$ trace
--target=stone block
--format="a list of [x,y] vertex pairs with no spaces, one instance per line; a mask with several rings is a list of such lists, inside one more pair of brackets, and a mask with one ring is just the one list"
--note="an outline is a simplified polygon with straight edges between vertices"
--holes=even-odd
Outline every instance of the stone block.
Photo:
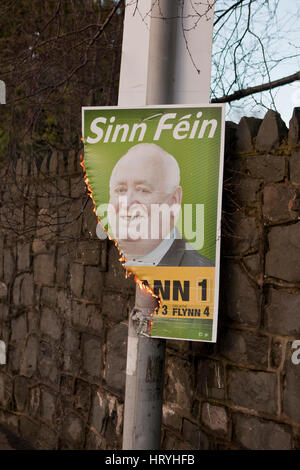
[[56,397],[52,393],[48,391],[43,389],[41,395],[41,416],[42,418],[50,423],[53,423],[56,413]]
[[60,151],[62,152],[57,152],[58,171],[59,174],[63,174],[66,172],[67,158],[67,151]]
[[300,364],[293,364],[291,356],[296,350],[291,347],[291,343],[288,343],[287,348],[287,354],[284,371],[283,370],[282,397],[282,412],[284,416],[293,421],[299,423],[300,421],[300,396],[299,392],[300,376]]
[[106,448],[106,442],[104,438],[102,438],[96,434],[92,431],[91,431],[87,434],[86,443],[86,450],[105,450]]
[[69,256],[66,246],[61,246],[63,247],[58,247],[57,252],[57,256],[56,277],[56,284],[60,286],[64,286],[65,287],[67,283],[68,272],[69,262]]
[[85,240],[83,241],[79,241],[77,245],[76,254],[76,261],[80,263],[88,265],[97,266],[99,263],[101,246],[100,241]]
[[18,271],[24,271],[29,269],[30,267],[30,244],[28,243],[19,243],[17,246],[17,265]]
[[85,269],[84,292],[83,294],[86,299],[99,303],[101,302],[102,295],[103,277],[103,273],[99,271],[98,267],[86,266]]
[[252,155],[247,157],[246,166],[250,173],[253,178],[257,178],[262,179],[267,183],[274,182],[279,182],[283,180],[286,174],[285,165],[285,160],[284,156],[278,155],[268,154],[266,155]]
[[55,287],[42,287],[40,298],[42,304],[46,305],[50,305],[53,307],[57,306],[56,305],[57,297],[57,291]]
[[61,375],[60,382],[60,390],[63,396],[68,397],[73,397],[74,395],[75,382],[75,378],[73,376],[67,375]]
[[226,155],[231,152],[233,147],[235,147],[236,139],[236,134],[238,126],[237,124],[231,121],[226,121],[225,124],[225,155]]
[[204,402],[202,408],[202,421],[205,426],[211,430],[215,432],[223,435],[227,435],[229,423],[227,412],[225,408],[221,406],[213,405],[207,402]]
[[277,411],[277,381],[275,373],[240,369],[230,369],[228,373],[228,393],[229,399],[232,405],[245,407],[249,409],[266,413],[275,414]]
[[230,192],[231,192],[230,196],[235,202],[243,207],[245,205],[256,202],[258,193],[260,189],[261,183],[257,180],[250,177],[246,175],[242,175],[238,174],[240,175],[234,177],[230,184]]
[[260,234],[255,218],[251,216],[247,216],[241,211],[237,211],[228,217],[223,229],[222,240],[222,248],[225,254],[232,255],[247,253],[248,251],[258,249]]
[[62,203],[66,202],[66,198],[69,198],[70,195],[69,180],[68,178],[64,178],[60,177],[56,180],[57,192],[57,202],[59,206]]
[[4,266],[3,279],[6,284],[7,284],[11,283],[16,266],[16,262],[14,252],[14,250],[6,248],[5,250],[4,248],[3,268]]
[[238,414],[234,416],[233,424],[234,422],[234,439],[246,449],[253,450],[291,450],[291,435],[289,427],[270,421],[265,421],[255,417]]
[[16,305],[21,305],[28,306],[34,304],[34,282],[32,274],[26,273],[27,274],[20,275],[16,278],[14,283],[13,290],[13,303]]
[[109,414],[108,405],[108,403],[106,399],[100,392],[96,392],[93,396],[90,422],[91,426],[95,428],[99,433],[100,434],[102,434],[104,430],[105,422]]
[[84,434],[84,426],[83,422],[75,413],[70,413],[64,416],[62,427],[62,432],[61,437],[71,444],[73,450],[79,449],[83,448]]
[[87,190],[85,182],[82,173],[82,175],[72,178],[71,179],[71,197],[74,198],[78,198],[86,196]]
[[[24,229],[31,231],[32,231],[36,230],[37,226],[36,228],[37,221],[36,206],[32,207],[28,205],[25,205],[24,210]],[[34,197],[33,195],[30,197]]]
[[44,424],[40,424],[39,434],[36,442],[36,446],[41,450],[57,450],[57,445],[58,437],[56,433],[51,428]]
[[78,168],[78,170],[76,169],[75,164],[77,157],[75,150],[72,149],[67,151],[67,159],[66,157],[67,163],[67,168],[68,174],[73,174],[75,170],[76,171],[82,171],[82,168]]
[[222,356],[232,362],[249,365],[250,366],[261,366],[268,367],[268,357],[269,337],[259,334],[254,334],[251,332],[242,331],[231,329],[222,329],[218,344],[218,349]]
[[25,416],[21,416],[20,418],[19,425],[19,431],[22,438],[29,442],[33,447],[34,449],[40,430],[40,423],[34,421]]
[[182,423],[182,417],[178,414],[177,410],[175,410],[167,404],[165,404],[164,406],[163,404],[162,415],[162,421],[164,425],[170,428],[172,428],[178,431],[179,432],[181,431]]
[[165,388],[165,395],[167,403],[174,408],[179,407],[187,412],[191,410],[193,398],[193,373],[191,364],[187,361],[172,355],[168,355],[166,362],[166,376],[167,378]]
[[6,408],[9,404],[12,398],[12,392],[13,388],[11,379],[6,375],[2,374],[0,376],[0,403],[1,407]]
[[247,270],[247,272],[249,272],[258,279],[262,277],[262,265],[261,258],[259,254],[252,254],[254,255],[250,255],[243,257],[243,263]]
[[185,450],[183,451],[193,450],[191,445],[187,443],[182,441],[183,440],[178,439],[178,437],[168,432],[165,435],[162,447],[162,449],[167,450]]
[[294,219],[297,218],[297,212],[289,209],[290,205],[290,201],[296,196],[295,190],[289,186],[285,185],[268,185],[264,187],[263,196],[263,216],[271,222],[276,222]]
[[295,107],[293,113],[292,117],[289,123],[289,127],[288,140],[289,145],[295,145],[299,142],[300,138],[300,107]]
[[[57,215],[56,211],[49,208],[43,208],[38,211],[37,227],[35,239],[41,240],[45,242],[50,242],[50,243],[54,241],[56,237],[57,225],[58,224]],[[53,189],[52,185],[49,186],[51,187],[45,188],[46,193],[47,205],[48,205],[53,197],[52,193]]]
[[61,320],[56,313],[52,308],[44,307],[43,307],[41,311],[41,319],[40,326],[42,333],[43,333],[49,336],[53,339],[57,341],[59,340],[61,335],[62,329],[62,324]]
[[50,382],[51,384],[58,385],[59,381],[59,372],[61,369],[61,361],[59,355],[53,347],[49,344],[44,341],[40,341],[39,345],[38,360],[38,370],[41,377],[45,382]]
[[25,376],[26,377],[31,377],[35,374],[37,365],[38,348],[39,344],[38,339],[34,336],[30,335],[27,339],[27,340],[24,352],[21,363],[20,371],[21,375]]
[[78,379],[76,382],[75,387],[75,402],[74,404],[76,409],[77,409],[86,415],[89,413],[91,401],[91,393],[90,384],[87,382]]
[[16,376],[14,382],[14,397],[16,405],[17,410],[21,412],[25,411],[26,407],[27,407],[29,395],[29,390],[28,379],[25,379],[27,378],[20,376]]
[[102,309],[102,314],[106,316],[109,321],[116,322],[120,322],[127,318],[126,298],[122,295],[111,292],[103,292]]
[[294,150],[291,155],[290,158],[290,179],[293,184],[300,185],[300,150]]
[[68,291],[64,289],[58,289],[57,294],[57,306],[63,317],[68,318],[72,317],[71,316],[71,297]]
[[208,450],[209,448],[209,441],[207,436],[203,431],[198,428],[198,426],[185,419],[183,421],[183,426],[182,433],[185,441],[189,443],[192,447],[193,449],[198,450]]
[[25,274],[24,274],[22,282],[20,299],[22,305],[27,306],[32,305],[34,302],[34,282],[33,275],[28,273],[27,273]]
[[30,389],[29,406],[29,414],[31,417],[39,419],[40,415],[41,394],[41,389],[37,386]]
[[69,201],[63,205],[60,206],[58,210],[58,216],[61,224],[58,228],[60,238],[68,240],[76,240],[80,237],[81,233],[82,225],[83,213],[82,200],[74,200],[70,205]]
[[187,341],[177,340],[171,340],[167,339],[166,342],[168,349],[173,350],[179,352],[180,355],[185,356],[192,350],[197,355],[200,349],[202,350],[202,348],[206,350],[210,348],[211,344],[209,343],[192,342],[192,345],[191,343]]
[[268,110],[259,129],[256,140],[256,149],[259,151],[264,151],[268,152],[272,150],[276,150],[279,146],[283,139],[287,137],[288,131],[284,122],[278,113],[272,110]]
[[108,242],[108,271],[105,276],[104,280],[106,288],[115,290],[119,292],[126,291],[126,293],[135,292],[135,284],[133,276],[126,278],[126,272],[125,270],[119,261],[120,255],[116,247],[112,242]]
[[109,330],[107,337],[107,345],[106,368],[106,382],[108,386],[114,389],[122,391],[125,389],[126,366],[127,348],[128,326],[122,323],[120,323]]
[[26,315],[24,314],[20,316],[13,319],[12,318],[11,325],[11,342],[14,343],[19,343],[23,345],[26,339],[27,333],[27,328]]
[[[0,279],[3,279],[3,268],[4,250],[4,239],[0,234]],[[0,220],[1,222],[1,218],[0,216]],[[1,210],[0,213],[1,215]]]
[[100,338],[84,333],[82,336],[82,348],[83,368],[86,373],[92,376],[99,377],[102,367],[102,343]]
[[244,324],[251,325],[258,325],[260,318],[261,292],[259,288],[252,284],[249,280],[247,276],[237,263],[227,261],[221,265],[220,304],[221,315],[225,315],[233,321]]
[[238,125],[236,135],[237,139],[236,146],[236,152],[248,152],[252,150],[253,146],[253,138],[256,137],[257,133],[262,121],[263,120],[251,117],[242,117]]
[[19,416],[18,416],[11,412],[3,411],[5,410],[0,410],[0,422],[7,426],[9,430],[10,430],[16,434],[20,433],[19,432]]
[[80,298],[82,294],[84,278],[84,266],[80,264],[76,263],[72,263],[70,267],[70,284],[72,292],[75,297]]
[[4,282],[0,282],[0,300],[2,301],[6,299],[7,297],[7,295],[8,291],[7,286]]
[[267,306],[265,308],[265,327],[267,331],[284,336],[284,335],[291,336],[300,336],[300,326],[299,317],[296,313],[300,311],[300,298],[299,294],[294,294],[282,289],[275,290],[277,289],[270,288]]
[[34,275],[34,279],[35,283],[42,285],[46,285],[51,286],[54,284],[55,268],[55,258],[54,254],[39,254],[34,257],[34,263],[33,267]]
[[13,287],[12,296],[13,304],[18,305],[20,305],[21,301],[21,290],[22,280],[22,276],[17,276],[19,277],[15,278]]
[[27,316],[28,332],[30,333],[34,333],[39,330],[40,317],[39,312],[34,308],[27,310]]
[[269,243],[269,250],[266,255],[266,275],[292,282],[299,282],[300,276],[300,247],[299,243],[300,235],[300,222],[291,225],[272,227],[269,233],[268,239]]
[[275,369],[279,367],[281,365],[283,348],[282,343],[273,338],[272,337],[270,352],[270,367],[275,368]]
[[196,389],[198,393],[202,396],[206,398],[213,398],[221,400],[225,398],[225,373],[223,364],[220,362],[207,359],[201,359],[198,364]]
[[50,157],[49,162],[49,174],[52,175],[56,175],[58,168],[58,156],[56,151],[54,151]]
[[90,198],[85,206],[83,214],[83,229],[86,234],[89,234],[90,237],[96,237],[96,229],[98,222],[97,217],[94,211],[94,204],[91,198]]
[[[1,323],[6,321],[8,319],[9,309],[7,304],[1,303],[0,304],[0,335],[2,335],[2,325]],[[2,336],[1,339],[3,339]]]
[[79,372],[81,359],[80,354],[80,337],[79,333],[70,328],[65,328],[64,331],[64,344],[63,342],[64,348],[63,356],[64,366],[64,370],[76,374]]
[[120,442],[120,438],[122,434],[122,425],[124,412],[123,408],[123,404],[119,403],[115,396],[108,394],[107,393],[106,397],[108,405],[108,411],[109,413],[107,419],[105,431],[105,436],[108,442],[113,443],[114,448],[119,448],[121,443]]
[[102,315],[98,306],[86,304],[82,302],[72,301],[72,324],[79,327],[83,329],[90,329],[97,333],[102,334],[103,330],[103,320]]

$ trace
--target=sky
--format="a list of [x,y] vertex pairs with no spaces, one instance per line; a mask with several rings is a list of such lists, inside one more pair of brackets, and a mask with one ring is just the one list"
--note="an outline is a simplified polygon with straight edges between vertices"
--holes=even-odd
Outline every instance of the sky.
[[[253,22],[250,26],[252,31],[258,35],[258,40],[254,40],[252,35],[245,35],[245,49],[250,51],[254,44],[257,51],[260,51],[259,40],[266,42],[265,54],[269,65],[270,81],[293,74],[300,70],[300,0],[269,0],[264,7],[253,17]],[[292,116],[294,107],[300,106],[300,80],[291,84],[273,89],[272,94],[276,108],[287,125]],[[265,114],[268,108],[272,106],[269,93],[265,92],[263,96],[263,101],[266,107],[254,105],[253,100],[245,99],[235,102],[236,109],[227,105],[228,112],[226,118],[235,122],[239,122],[240,118],[245,115],[262,118]],[[263,75],[258,74],[249,76],[248,84],[246,76],[244,83],[250,86],[269,82],[261,63],[257,68]],[[268,15],[267,4],[271,7],[278,1],[277,15],[272,20]],[[215,9],[220,9],[225,5],[230,6],[232,0],[217,0]],[[230,66],[225,69],[224,80],[230,82],[232,78],[232,70]],[[251,61],[262,62],[261,55],[252,52]],[[251,69],[240,68],[241,80],[244,80],[243,74],[252,73]],[[220,44],[230,35],[230,29],[221,38]],[[214,44],[213,51],[217,50],[220,45]],[[260,99],[260,95],[255,95],[256,100]],[[286,58],[283,62],[279,61],[282,57]],[[237,21],[232,15],[232,22]],[[241,24],[241,33],[244,28]],[[214,74],[214,65],[211,72]],[[220,97],[220,92],[216,95]],[[265,40],[268,36],[269,41]]]
[[[300,53],[300,0],[285,0],[280,2],[279,7],[279,16],[286,18],[287,42],[287,48],[290,41],[293,42],[298,48]],[[279,88],[276,98],[276,102],[277,108],[285,122],[288,123],[292,116],[293,108],[300,105],[300,81],[297,81],[289,85]],[[291,60],[286,64],[280,68],[282,76],[292,74],[300,70],[300,56],[296,59]]]

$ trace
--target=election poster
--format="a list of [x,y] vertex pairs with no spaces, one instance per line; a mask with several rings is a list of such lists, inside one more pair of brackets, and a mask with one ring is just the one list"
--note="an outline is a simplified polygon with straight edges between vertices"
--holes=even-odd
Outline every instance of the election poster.
[[114,240],[120,252],[120,259],[128,273],[132,274],[140,285],[159,298],[159,307],[151,316],[147,335],[153,337],[212,342],[216,341],[218,306],[220,256],[220,229],[222,192],[225,109],[224,105],[151,106],[131,108],[109,107],[86,107],[82,109],[84,153],[83,165],[88,185],[102,229],[102,233]]

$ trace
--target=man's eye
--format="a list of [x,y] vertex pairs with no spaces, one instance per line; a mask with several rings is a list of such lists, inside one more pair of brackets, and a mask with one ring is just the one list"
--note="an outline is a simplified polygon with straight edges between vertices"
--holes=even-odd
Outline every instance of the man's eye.
[[137,190],[143,193],[149,193],[149,189],[148,188],[140,187],[136,189],[139,189]]
[[122,193],[126,192],[126,188],[117,188],[116,191],[118,193]]

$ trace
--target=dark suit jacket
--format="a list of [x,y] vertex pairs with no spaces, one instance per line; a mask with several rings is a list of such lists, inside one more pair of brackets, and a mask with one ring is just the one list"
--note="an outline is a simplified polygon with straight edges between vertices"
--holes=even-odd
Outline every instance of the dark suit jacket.
[[176,238],[168,251],[161,260],[158,266],[178,266],[195,267],[199,266],[206,267],[213,267],[216,265],[210,260],[202,255],[197,251],[193,249],[186,249],[186,245],[187,241],[184,239],[178,239]]

